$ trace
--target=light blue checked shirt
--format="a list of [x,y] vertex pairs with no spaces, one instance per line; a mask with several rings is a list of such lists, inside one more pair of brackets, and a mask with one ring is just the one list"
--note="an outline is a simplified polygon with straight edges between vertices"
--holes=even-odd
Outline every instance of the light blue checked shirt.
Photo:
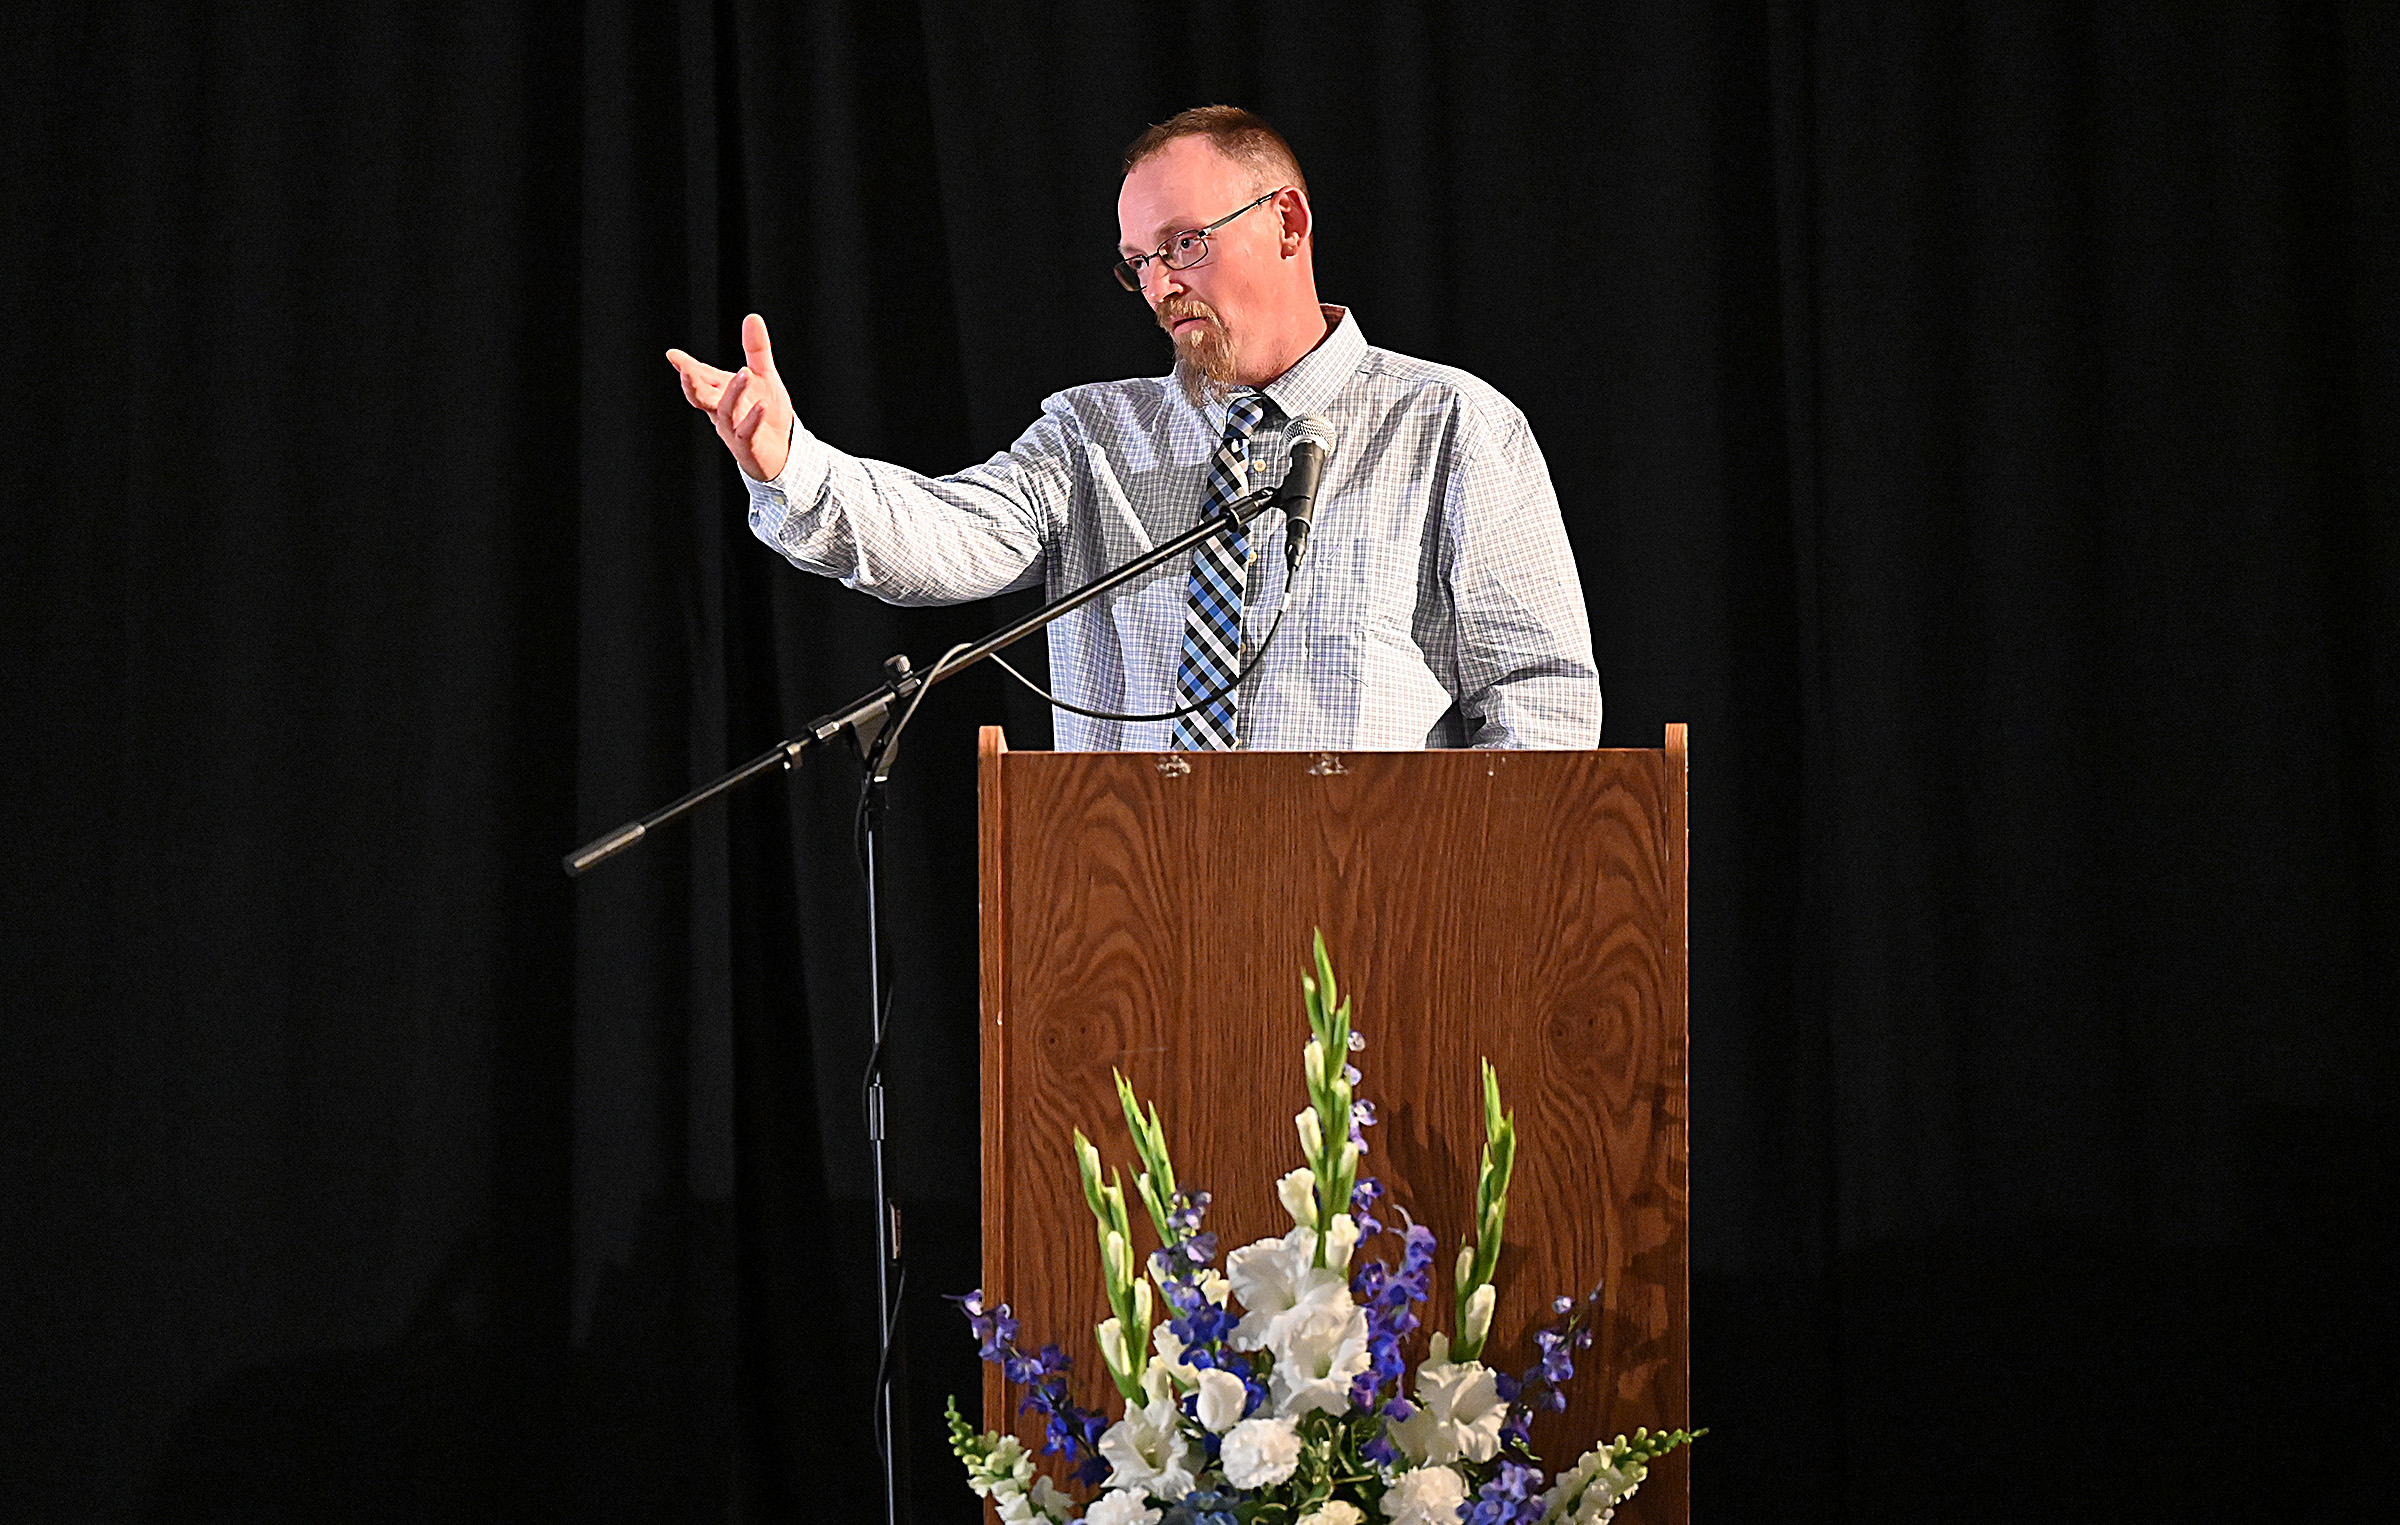
[[[1436,747],[1594,748],[1602,703],[1582,593],[1544,460],[1520,411],[1475,376],[1368,346],[1350,313],[1327,307],[1334,329],[1318,347],[1263,391],[1276,406],[1251,438],[1251,486],[1279,481],[1289,462],[1282,421],[1319,413],[1336,434],[1289,619],[1240,692],[1239,745],[1260,750],[1400,750]],[[898,605],[954,603],[1041,584],[1055,598],[1196,524],[1226,406],[1194,407],[1171,376],[1084,385],[1053,395],[1016,444],[982,464],[940,479],[838,452],[796,426],[789,462],[774,482],[749,484],[752,531],[796,565]],[[1067,616],[1048,630],[1053,691],[1085,708],[1152,714],[1172,709],[1189,574],[1188,557]],[[1243,658],[1253,655],[1283,603],[1284,526],[1272,510],[1252,523]],[[1054,736],[1060,750],[1166,750],[1173,722],[1098,721],[1058,710]]]

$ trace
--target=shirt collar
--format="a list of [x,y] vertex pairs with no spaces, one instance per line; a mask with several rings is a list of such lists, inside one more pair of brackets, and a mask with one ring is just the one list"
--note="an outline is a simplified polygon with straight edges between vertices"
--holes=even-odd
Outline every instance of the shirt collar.
[[1321,307],[1332,328],[1325,338],[1280,377],[1262,389],[1288,419],[1298,419],[1324,410],[1360,367],[1368,347],[1354,316],[1345,308],[1328,305]]
[[[1369,348],[1353,315],[1345,308],[1322,304],[1321,309],[1332,328],[1323,340],[1278,378],[1260,390],[1286,420],[1322,412],[1357,371]],[[1223,434],[1232,396],[1209,402],[1203,413],[1216,434]]]

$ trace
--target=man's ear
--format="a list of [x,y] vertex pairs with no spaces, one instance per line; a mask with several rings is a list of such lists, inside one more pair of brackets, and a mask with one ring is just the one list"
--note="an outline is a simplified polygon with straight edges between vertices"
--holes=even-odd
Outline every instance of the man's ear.
[[1295,257],[1306,243],[1313,225],[1313,216],[1304,191],[1292,186],[1282,191],[1274,204],[1280,220],[1279,250],[1284,258]]

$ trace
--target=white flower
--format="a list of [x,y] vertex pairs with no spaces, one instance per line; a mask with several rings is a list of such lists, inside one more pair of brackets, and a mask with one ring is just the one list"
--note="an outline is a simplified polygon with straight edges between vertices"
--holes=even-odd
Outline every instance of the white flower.
[[1207,1367],[1198,1372],[1197,1414],[1202,1425],[1212,1433],[1222,1434],[1242,1419],[1248,1396],[1247,1388],[1241,1379],[1228,1372]]
[[979,1496],[990,1496],[997,1492],[1005,1495],[1021,1491],[1034,1472],[1034,1463],[1022,1444],[1014,1435],[1004,1435],[992,1443],[979,1460],[968,1463],[969,1487]]
[[1413,1460],[1443,1463],[1464,1459],[1477,1462],[1489,1461],[1497,1453],[1500,1429],[1508,1407],[1498,1396],[1495,1374],[1478,1362],[1451,1363],[1446,1360],[1447,1342],[1436,1337],[1432,1354],[1417,1369],[1417,1412],[1392,1426],[1391,1437]]
[[1316,1229],[1297,1226],[1281,1238],[1263,1240],[1233,1251],[1226,1259],[1231,1291],[1246,1310],[1229,1341],[1237,1351],[1257,1350],[1268,1345],[1274,1323],[1318,1287],[1332,1285],[1347,1294],[1346,1266],[1357,1241],[1357,1228],[1349,1214],[1337,1214],[1327,1229],[1326,1265],[1315,1266]]
[[1295,1115],[1295,1124],[1305,1157],[1313,1161],[1322,1150],[1321,1123],[1314,1106]]
[[1118,1318],[1112,1316],[1095,1327],[1095,1339],[1104,1361],[1112,1373],[1128,1372],[1129,1366],[1125,1335]]
[[1162,1321],[1152,1329],[1152,1343],[1158,1364],[1173,1367],[1181,1362],[1184,1346],[1179,1337],[1174,1333],[1170,1322]]
[[1099,1452],[1113,1467],[1106,1485],[1113,1489],[1131,1489],[1178,1500],[1191,1491],[1203,1458],[1198,1446],[1185,1438],[1180,1427],[1181,1416],[1171,1398],[1134,1409],[1102,1435]]
[[1356,1504],[1342,1500],[1329,1500],[1298,1520],[1295,1525],[1364,1525],[1366,1515]]
[[1607,1525],[1616,1506],[1632,1495],[1646,1475],[1646,1464],[1633,1458],[1618,1464],[1615,1443],[1605,1443],[1586,1452],[1573,1467],[1561,1473],[1553,1486],[1542,1495],[1545,1522],[1564,1522],[1568,1525]]
[[1468,1498],[1462,1475],[1447,1466],[1429,1466],[1402,1473],[1383,1494],[1382,1509],[1393,1525],[1456,1525],[1461,1507]]
[[1092,1504],[1084,1517],[1085,1525],[1157,1525],[1162,1511],[1149,1505],[1140,1493],[1129,1490],[1119,1490],[1106,1493]]
[[[1327,1229],[1326,1264],[1346,1276],[1347,1267],[1359,1237],[1358,1225],[1346,1211],[1335,1215]],[[1309,1252],[1313,1258],[1313,1243]]]
[[1307,1168],[1300,1168],[1287,1173],[1278,1180],[1277,1187],[1279,1199],[1297,1226],[1314,1229],[1317,1221],[1313,1172]]
[[1225,1435],[1220,1457],[1228,1484],[1235,1488],[1248,1490],[1272,1486],[1290,1479],[1302,1451],[1295,1418],[1260,1418],[1242,1420]]
[[1213,1304],[1221,1307],[1226,1303],[1231,1291],[1230,1283],[1226,1276],[1212,1267],[1202,1269],[1195,1279],[1195,1284],[1205,1297]]
[[1315,1409],[1336,1415],[1348,1410],[1350,1382],[1370,1365],[1366,1312],[1349,1297],[1346,1286],[1338,1279],[1312,1286],[1300,1302],[1274,1321],[1268,1332],[1268,1345],[1274,1357],[1269,1393],[1278,1414],[1295,1415]]
[[1301,1300],[1311,1287],[1322,1284],[1345,1285],[1340,1272],[1312,1266],[1315,1232],[1312,1228],[1296,1228],[1282,1238],[1262,1240],[1234,1251],[1226,1259],[1231,1291],[1246,1311],[1229,1340],[1235,1350],[1252,1351],[1264,1347],[1270,1324]]
[[1488,1334],[1496,1298],[1495,1286],[1487,1282],[1475,1290],[1469,1297],[1461,1329],[1462,1340],[1479,1346]]
[[1147,1403],[1154,1404],[1164,1401],[1171,1403],[1180,1395],[1170,1367],[1162,1362],[1153,1362],[1146,1365],[1138,1381]]
[[1040,1475],[1035,1478],[1030,1500],[1046,1519],[1061,1522],[1073,1520],[1076,1505],[1073,1497],[1057,1487],[1047,1475]]

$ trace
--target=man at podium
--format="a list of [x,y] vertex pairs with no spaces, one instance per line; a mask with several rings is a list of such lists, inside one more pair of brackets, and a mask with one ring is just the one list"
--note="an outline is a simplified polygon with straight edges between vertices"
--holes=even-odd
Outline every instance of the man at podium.
[[1519,409],[1475,376],[1370,346],[1351,312],[1319,303],[1313,271],[1313,217],[1303,174],[1285,140],[1253,113],[1217,105],[1189,110],[1142,134],[1125,153],[1116,279],[1148,304],[1175,351],[1171,375],[1092,384],[1055,394],[1015,444],[981,464],[939,479],[840,452],[800,427],[759,315],[743,322],[744,366],[731,374],[670,350],[687,400],[707,413],[746,478],[752,530],[796,565],[899,605],[959,602],[1041,584],[1054,597],[1098,577],[1288,469],[1291,425],[1317,419],[1332,432],[1307,558],[1287,591],[1279,515],[1207,543],[1190,561],[1069,614],[1049,630],[1060,750],[1388,750],[1442,747],[1588,748],[1597,745],[1602,704],[1582,593],[1544,460]]

